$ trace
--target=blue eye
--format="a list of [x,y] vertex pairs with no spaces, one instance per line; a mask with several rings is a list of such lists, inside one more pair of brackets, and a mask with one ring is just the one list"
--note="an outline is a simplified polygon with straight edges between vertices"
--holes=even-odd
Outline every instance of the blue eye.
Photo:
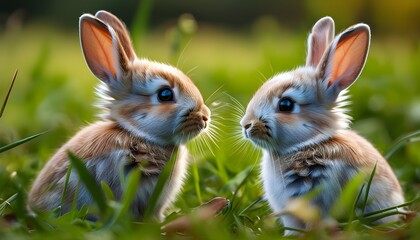
[[280,112],[292,112],[294,110],[295,106],[295,104],[293,100],[287,97],[280,99],[279,103],[278,104],[278,108]]
[[160,102],[165,102],[174,101],[174,94],[172,90],[173,89],[167,88],[163,88],[158,91],[158,98]]

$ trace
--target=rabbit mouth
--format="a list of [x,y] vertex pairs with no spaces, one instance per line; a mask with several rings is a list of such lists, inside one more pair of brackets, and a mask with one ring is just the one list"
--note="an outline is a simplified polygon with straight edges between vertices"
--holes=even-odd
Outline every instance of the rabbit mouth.
[[205,129],[207,128],[207,122],[202,120],[196,119],[189,119],[188,121],[184,121],[179,127],[175,133],[177,135],[181,135],[182,137],[185,141],[191,139],[195,137],[201,132]]
[[268,142],[271,138],[271,136],[269,132],[253,131],[249,131],[249,133],[246,133],[247,137],[252,141],[256,140],[259,141],[263,141]]
[[194,122],[185,124],[182,128],[182,132],[184,133],[191,134],[195,133],[197,134],[202,131],[202,130],[206,128],[206,123],[202,121],[197,121],[199,122]]
[[182,143],[192,139],[198,135],[209,126],[210,119],[207,114],[200,112],[194,111],[194,109],[189,109],[185,114],[181,116],[181,120],[178,126],[175,128],[174,135],[179,136],[175,138],[181,137],[180,138]]
[[258,146],[264,148],[266,148],[272,139],[272,137],[268,127],[264,126],[255,125],[249,128],[244,128],[244,133],[245,137]]

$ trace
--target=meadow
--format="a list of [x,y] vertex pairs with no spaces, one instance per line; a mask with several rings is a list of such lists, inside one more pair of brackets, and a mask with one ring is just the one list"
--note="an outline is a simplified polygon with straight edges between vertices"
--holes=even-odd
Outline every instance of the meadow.
[[[105,199],[107,211],[96,223],[86,219],[87,213],[97,211],[96,207],[83,208],[58,217],[55,211],[31,216],[26,209],[26,196],[33,179],[55,150],[82,127],[95,120],[98,109],[92,106],[95,101],[94,88],[98,81],[89,71],[82,56],[76,31],[68,31],[40,23],[28,24],[2,32],[0,38],[0,104],[6,94],[15,69],[19,69],[16,82],[0,122],[0,239],[136,239],[154,239],[166,237],[177,239],[272,239],[281,237],[283,229],[271,214],[270,209],[262,198],[263,193],[259,176],[260,151],[241,139],[238,116],[261,84],[275,74],[304,64],[307,32],[287,29],[271,18],[262,18],[247,29],[240,31],[232,31],[204,24],[197,24],[191,16],[183,15],[177,23],[159,27],[143,35],[134,45],[139,56],[171,64],[186,72],[197,85],[213,112],[213,122],[219,128],[217,137],[203,147],[196,142],[191,143],[192,159],[184,189],[168,215],[167,222],[181,215],[189,215],[193,208],[215,197],[223,197],[230,200],[230,204],[215,218],[203,224],[199,221],[193,221],[193,227],[187,235],[166,235],[161,232],[161,224],[153,222],[134,223],[122,211],[126,202],[119,203],[110,198]],[[374,34],[370,53],[364,71],[349,91],[352,97],[351,114],[354,120],[351,127],[368,139],[384,154],[395,171],[404,189],[408,207],[413,212],[404,221],[388,226],[368,226],[369,221],[360,216],[350,220],[344,217],[337,223],[321,222],[314,230],[303,235],[304,239],[334,238],[391,239],[415,238],[420,236],[420,224],[418,195],[420,187],[420,142],[420,41],[395,36],[381,37]],[[2,147],[39,133],[43,134],[21,145],[6,150]],[[352,195],[337,203],[337,208],[350,206],[357,196]]]

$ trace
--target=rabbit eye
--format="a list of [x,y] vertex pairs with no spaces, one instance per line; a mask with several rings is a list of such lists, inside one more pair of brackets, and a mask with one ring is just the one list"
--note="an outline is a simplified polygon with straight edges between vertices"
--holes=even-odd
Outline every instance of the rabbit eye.
[[172,90],[173,89],[167,88],[163,88],[158,91],[158,98],[160,102],[165,102],[174,101],[174,94]]
[[280,112],[292,112],[294,110],[295,106],[295,104],[293,100],[289,98],[284,98],[280,99],[278,108]]

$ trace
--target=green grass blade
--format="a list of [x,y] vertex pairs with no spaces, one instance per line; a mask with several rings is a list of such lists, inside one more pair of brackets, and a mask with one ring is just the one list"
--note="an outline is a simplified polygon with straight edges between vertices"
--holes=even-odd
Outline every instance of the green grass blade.
[[140,184],[140,170],[138,169],[134,169],[128,174],[126,182],[122,199],[122,207],[120,215],[121,214],[126,214],[130,208],[133,201],[135,197]]
[[223,183],[227,183],[229,180],[229,178],[224,165],[223,162],[224,159],[226,158],[224,153],[222,152],[224,151],[218,151],[220,152],[216,153],[216,157],[215,159],[217,166],[217,172],[221,179],[222,179]]
[[194,164],[192,166],[192,173],[194,182],[194,186],[196,191],[198,201],[201,205],[203,203],[201,194],[200,183],[199,185],[200,179],[198,167],[196,162],[194,162]]
[[371,186],[376,170],[377,166],[377,162],[376,162],[372,171],[371,172],[366,188],[365,193],[364,199],[362,207],[362,213],[364,212],[368,203],[369,198],[369,194]]
[[415,203],[420,202],[420,197],[418,197],[414,199],[405,203],[398,205],[382,209],[366,213],[363,214],[363,217],[369,217],[377,214],[381,214],[381,213],[393,210],[397,208],[401,208],[409,206]]
[[2,216],[4,211],[6,207],[7,206],[17,198],[18,194],[19,193],[16,193],[14,194],[2,203],[0,205],[0,216]]
[[264,199],[263,197],[259,197],[259,198],[252,202],[247,206],[243,209],[242,210],[238,215],[241,216],[245,213],[250,209],[253,207],[257,204],[263,201]]
[[133,22],[131,30],[131,35],[133,40],[133,44],[135,48],[140,45],[139,44],[139,40],[146,31],[149,23],[150,15],[153,4],[153,0],[143,0],[142,2],[141,0],[135,16]]
[[357,207],[359,202],[364,190],[366,185],[364,184],[363,183],[358,194],[354,202],[353,207],[353,211],[351,212],[356,213]]
[[77,208],[78,207],[77,204],[78,198],[80,186],[81,186],[81,182],[79,181],[78,181],[75,191],[72,202],[72,206],[71,210],[72,216],[73,219],[77,217],[77,211],[78,213]]
[[4,111],[12,89],[15,82],[17,76],[18,70],[16,69],[13,78],[12,76],[12,80],[11,83],[7,92],[1,108],[0,111],[0,119],[2,116]]
[[357,215],[357,208],[359,204],[359,202],[363,194],[364,190],[366,186],[366,184],[362,184],[362,185],[356,198],[353,204],[353,206],[352,210],[348,219],[348,225],[349,227],[353,226],[351,224]]
[[[121,204],[117,203],[112,205],[111,206],[112,211],[109,217],[104,222],[103,226],[101,227],[101,231],[106,231],[110,229],[113,225],[119,222],[120,224],[123,216],[125,216],[129,210],[136,195],[138,188],[140,184],[140,177],[141,177],[139,169],[134,169],[129,173],[124,182],[121,182],[121,184],[124,184],[124,189]],[[110,195],[113,197],[112,191],[106,183],[101,182],[103,189],[107,196]]]
[[354,207],[354,198],[359,191],[360,187],[366,179],[366,174],[363,172],[359,172],[351,179],[347,182],[338,198],[335,202],[330,211],[332,216],[337,219],[346,219],[353,214],[352,210]]
[[394,209],[393,211],[389,210],[387,211],[383,211],[380,213],[367,217],[365,217],[361,219],[363,223],[370,225],[372,225],[377,221],[390,216],[401,214],[401,212],[397,210],[399,209]]
[[152,218],[159,200],[161,193],[163,190],[168,180],[170,180],[171,174],[172,176],[172,171],[175,165],[179,152],[179,147],[176,146],[173,151],[171,158],[167,163],[164,168],[160,175],[152,194],[150,199],[149,200],[147,208],[145,214],[145,220],[152,220]]
[[85,205],[83,205],[77,212],[77,218],[79,218],[84,219],[87,215],[89,210],[87,206]]
[[9,144],[5,146],[1,147],[0,148],[0,153],[7,151],[16,147],[31,140],[40,136],[46,133],[47,132],[42,132],[28,137],[17,141]]
[[237,212],[240,206],[241,201],[245,198],[241,197],[238,197],[238,195],[240,191],[241,188],[244,187],[250,176],[252,175],[254,167],[250,166],[240,173],[239,180],[242,176],[242,179],[238,185],[237,186],[233,193],[233,195],[231,199],[232,206],[231,211],[236,212]]
[[420,141],[420,130],[418,130],[403,136],[396,140],[396,141],[394,144],[385,156],[385,159],[389,159],[398,149],[405,145],[409,143],[414,142]]
[[105,195],[107,200],[115,201],[115,197],[111,189],[108,184],[107,184],[103,181],[101,181],[101,185],[102,191],[103,191]]
[[99,185],[92,175],[91,175],[82,161],[72,153],[70,152],[69,151],[68,155],[73,166],[76,170],[79,176],[81,182],[84,184],[91,195],[93,199],[96,203],[101,212],[101,213],[105,213],[107,210],[107,205],[105,200],[105,196]]
[[60,200],[61,204],[59,205],[63,205],[63,203],[64,203],[67,190],[70,177],[72,169],[72,164],[69,164],[69,166],[66,173],[66,177],[64,186],[62,194],[61,201]]
[[354,221],[357,215],[357,209],[359,205],[359,202],[363,194],[366,184],[362,184],[358,194],[353,204],[352,211],[348,214],[350,214],[347,220],[347,223],[344,225],[348,231],[353,230],[353,227],[356,225],[352,224],[352,223],[356,222]]

